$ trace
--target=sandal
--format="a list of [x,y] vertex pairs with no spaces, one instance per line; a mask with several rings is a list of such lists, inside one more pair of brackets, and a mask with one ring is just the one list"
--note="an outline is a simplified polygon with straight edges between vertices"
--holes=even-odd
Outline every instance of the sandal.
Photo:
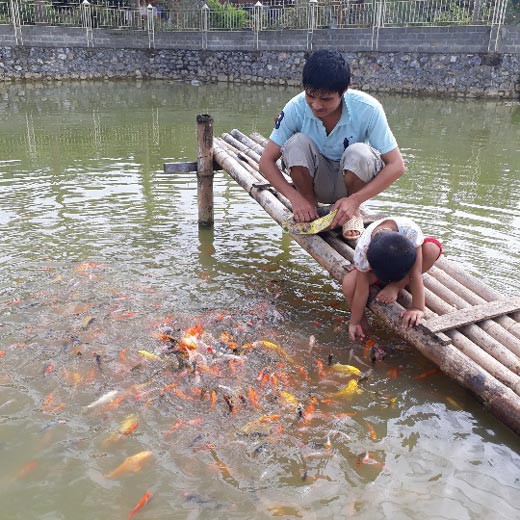
[[353,217],[344,224],[342,228],[342,235],[345,240],[357,240],[365,230],[363,220],[363,218],[359,215]]

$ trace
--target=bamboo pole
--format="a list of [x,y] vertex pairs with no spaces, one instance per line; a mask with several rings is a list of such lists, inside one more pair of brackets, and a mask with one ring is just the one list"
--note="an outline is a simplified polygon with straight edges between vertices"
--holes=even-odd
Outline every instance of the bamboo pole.
[[[231,135],[237,140],[247,147],[249,147],[253,150],[260,156],[261,156],[265,147],[267,140],[265,140],[265,144],[261,145],[238,130],[234,128],[231,132]],[[285,171],[281,159],[278,159],[276,164],[283,175],[290,178]]]
[[213,179],[214,175],[213,164],[213,119],[209,114],[197,115],[197,141],[198,145],[197,168],[197,188],[198,210],[198,223],[202,226],[212,226],[214,222],[214,212]]
[[247,155],[257,163],[259,163],[261,155],[257,151],[252,149],[241,142],[228,133],[222,133],[222,139],[232,145],[243,153]]
[[[241,186],[252,196],[277,223],[281,225],[291,214],[279,200],[268,190],[261,190],[255,189],[255,179],[247,170],[228,154],[226,150],[217,144],[214,144],[214,155],[215,161],[227,171],[236,181]],[[336,251],[322,240],[319,236],[313,235],[293,235],[293,238],[324,267],[329,270],[329,273],[336,279],[341,280],[350,267],[350,264]]]
[[[236,149],[229,143],[223,140],[217,138],[213,141],[227,151],[230,156],[239,164],[247,170],[256,180],[258,185],[266,185],[268,184],[265,178],[261,174],[258,169],[258,165],[254,166],[254,162],[250,162],[251,159],[238,153]],[[278,192],[273,190],[272,193],[285,207],[292,211],[292,207],[290,201],[284,196]],[[271,186],[259,186],[258,190],[264,188]]]
[[[520,360],[517,356],[475,324],[463,326],[460,330],[462,333],[481,347],[485,351],[492,356],[515,374],[520,374]],[[436,279],[426,274],[423,278],[425,287],[440,298],[434,309],[440,315],[452,312],[467,305],[464,301],[444,286]]]
[[[444,271],[438,268],[434,265],[427,273],[434,278],[440,283],[462,298],[467,303],[466,308],[488,302],[468,289]],[[491,336],[512,351],[516,356],[520,357],[520,339],[515,336],[496,319],[486,319],[476,324]]]
[[[487,301],[491,301],[504,298],[505,297],[485,284],[479,279],[460,269],[454,264],[441,257],[436,264],[438,268],[443,270],[463,285],[474,292]],[[504,317],[507,319],[501,321],[508,330],[517,337],[520,338],[520,313],[514,313],[512,321],[510,318]]]

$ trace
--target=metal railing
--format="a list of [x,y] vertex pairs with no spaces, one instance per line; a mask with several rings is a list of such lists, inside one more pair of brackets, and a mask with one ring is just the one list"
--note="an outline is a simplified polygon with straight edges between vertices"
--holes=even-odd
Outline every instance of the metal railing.
[[374,35],[378,35],[381,28],[394,27],[460,25],[484,25],[491,26],[498,42],[498,32],[504,19],[507,0],[345,0],[324,4],[316,0],[308,0],[304,2],[285,2],[281,0],[265,0],[266,5],[260,2],[241,8],[211,10],[205,3],[201,9],[160,9],[150,5],[135,9],[94,5],[85,0],[77,4],[60,5],[49,0],[0,0],[0,24],[13,25],[17,44],[23,44],[21,30],[22,26],[37,25],[79,27],[85,29],[87,41],[93,42],[92,30],[98,28],[124,29],[148,32],[150,47],[155,47],[155,32],[182,31],[200,32],[204,49],[208,31],[232,31],[251,30],[255,36],[255,45],[258,49],[258,35],[261,31],[298,29],[307,31],[307,48],[312,49],[312,35],[315,30],[324,28],[341,29],[360,27],[371,28]]
[[[491,25],[495,22],[493,17],[498,8],[501,13],[506,0],[344,0],[325,5],[315,1],[317,5],[316,28],[372,27],[375,22],[376,5],[382,5],[381,26],[448,25]],[[140,30],[147,30],[149,15],[153,16],[153,23],[156,31],[202,31],[202,14],[201,9],[158,9],[151,6],[134,9],[123,7],[110,7],[84,3],[61,5],[47,1],[1,0],[0,5],[0,24],[13,24],[11,4],[17,4],[21,25],[38,25],[83,27],[81,8],[87,4],[94,29],[98,27]],[[262,30],[309,29],[311,0],[305,5],[286,5],[280,0],[261,2]],[[220,31],[253,30],[255,5],[241,9],[212,11],[208,8],[207,31]]]

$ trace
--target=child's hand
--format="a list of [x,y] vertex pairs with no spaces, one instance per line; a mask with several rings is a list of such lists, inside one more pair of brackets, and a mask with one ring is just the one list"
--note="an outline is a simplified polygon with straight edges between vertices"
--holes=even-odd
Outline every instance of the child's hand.
[[401,313],[402,323],[402,328],[409,329],[416,325],[417,325],[421,322],[425,315],[423,311],[415,308],[411,308],[406,310]]
[[365,334],[361,325],[362,324],[353,325],[355,324],[349,324],[349,334],[352,340],[356,341],[356,337],[360,337],[358,338],[363,339],[365,338]]

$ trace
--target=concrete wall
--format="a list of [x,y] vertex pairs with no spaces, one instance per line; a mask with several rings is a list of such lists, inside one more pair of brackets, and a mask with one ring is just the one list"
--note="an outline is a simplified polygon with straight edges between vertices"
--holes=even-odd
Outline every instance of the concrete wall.
[[[299,85],[303,66],[307,53],[308,31],[273,31],[259,33],[257,51],[255,34],[249,31],[207,33],[207,49],[202,50],[203,34],[195,32],[155,33],[155,49],[149,49],[149,37],[146,31],[93,29],[93,47],[88,47],[84,29],[35,26],[22,28],[23,46],[16,46],[12,26],[0,26],[0,79],[72,79],[145,77],[189,80],[246,82]],[[352,65],[354,86],[374,91],[423,93],[440,95],[520,98],[520,27],[506,27],[501,31],[497,52],[488,53],[491,29],[487,27],[462,27],[447,27],[385,28],[373,33],[371,29],[357,28],[342,30],[332,29],[315,31],[312,43],[313,50],[324,48],[338,49],[344,53]]]

